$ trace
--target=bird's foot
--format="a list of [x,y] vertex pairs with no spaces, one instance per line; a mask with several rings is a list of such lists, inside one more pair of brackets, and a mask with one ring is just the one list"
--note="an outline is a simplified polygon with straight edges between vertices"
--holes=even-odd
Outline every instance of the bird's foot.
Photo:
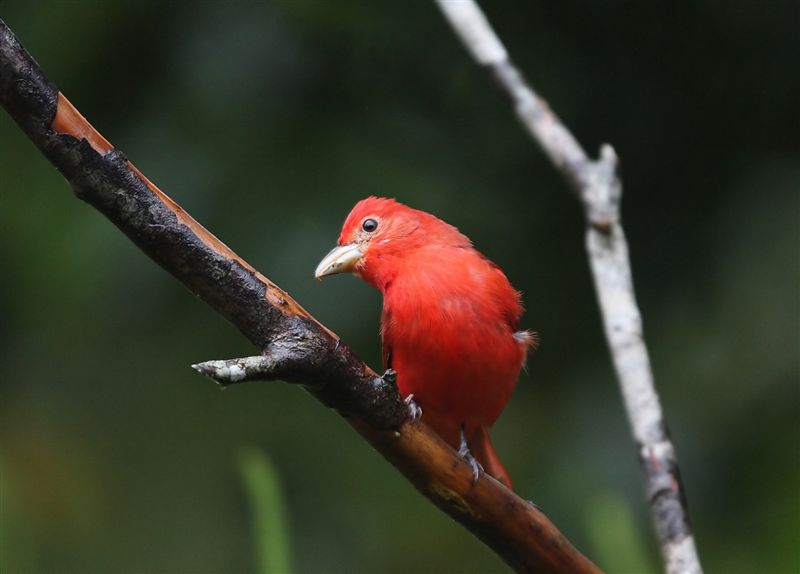
[[460,437],[460,443],[458,453],[470,466],[472,470],[473,480],[473,484],[477,483],[480,477],[480,473],[484,471],[483,467],[471,453],[469,449],[466,437],[462,425]]
[[397,378],[397,372],[389,367],[383,374],[380,378],[385,382],[393,386],[396,386]]
[[417,423],[421,419],[423,412],[422,408],[418,404],[414,399],[414,394],[412,393],[407,396],[404,401],[407,406],[409,410],[409,414],[412,424]]

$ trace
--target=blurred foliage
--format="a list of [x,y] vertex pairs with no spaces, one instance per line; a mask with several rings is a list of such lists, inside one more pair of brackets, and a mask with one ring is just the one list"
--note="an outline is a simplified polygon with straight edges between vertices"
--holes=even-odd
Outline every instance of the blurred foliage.
[[621,495],[614,493],[598,493],[588,508],[586,514],[586,525],[590,541],[591,554],[596,562],[603,565],[608,572],[622,573],[636,573],[643,574],[660,572],[664,568],[655,566],[642,550],[645,546],[643,532],[638,528],[628,505]]
[[[635,456],[604,342],[583,247],[582,215],[563,183],[522,129],[483,71],[474,66],[430,2],[208,1],[198,3],[71,0],[0,0],[0,13],[52,79],[105,136],[202,223],[293,295],[375,367],[379,365],[379,295],[353,277],[315,283],[311,271],[333,243],[351,205],[368,194],[390,195],[454,223],[507,272],[526,299],[525,326],[539,330],[542,342],[493,436],[521,494],[539,503],[572,541],[611,569],[659,565]],[[496,556],[429,504],[334,414],[294,387],[273,383],[241,386],[222,392],[187,367],[194,361],[252,353],[244,339],[143,255],[95,211],[75,200],[62,179],[4,114],[0,112],[0,494],[0,565],[4,572],[256,572],[251,512],[234,463],[242,445],[254,444],[269,456],[282,475],[296,572],[505,572]],[[519,65],[589,150],[611,141],[623,161],[625,223],[657,381],[679,454],[701,557],[709,573],[797,573],[800,530],[798,235],[800,152],[795,108],[798,100],[796,1],[698,0],[691,2],[496,2],[484,7]]]
[[255,448],[247,447],[239,452],[239,468],[246,488],[253,517],[253,538],[259,567],[257,571],[261,574],[287,574],[291,572],[290,561],[290,550],[286,512],[284,506],[282,489],[279,476],[271,460]]

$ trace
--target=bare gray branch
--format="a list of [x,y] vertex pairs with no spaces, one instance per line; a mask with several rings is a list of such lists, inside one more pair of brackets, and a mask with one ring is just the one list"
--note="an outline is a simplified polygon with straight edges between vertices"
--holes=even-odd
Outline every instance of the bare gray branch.
[[620,210],[622,186],[617,173],[617,156],[609,144],[601,147],[599,160],[590,160],[582,147],[541,97],[534,92],[510,59],[507,52],[478,5],[472,0],[436,0],[452,27],[477,62],[487,68],[510,98],[518,119],[566,179],[582,203],[587,221],[586,244],[606,334],[638,453],[645,476],[646,487],[667,574],[701,574],[702,570],[688,519],[685,498],[674,450],[654,383],[652,369],[643,336],[641,315],[635,297],[627,243],[621,223]]

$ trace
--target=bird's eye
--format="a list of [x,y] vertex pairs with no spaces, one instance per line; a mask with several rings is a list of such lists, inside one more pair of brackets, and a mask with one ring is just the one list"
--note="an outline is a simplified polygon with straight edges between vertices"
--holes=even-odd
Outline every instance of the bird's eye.
[[363,221],[362,225],[362,229],[367,232],[370,233],[374,232],[378,228],[378,223],[375,219],[369,218]]

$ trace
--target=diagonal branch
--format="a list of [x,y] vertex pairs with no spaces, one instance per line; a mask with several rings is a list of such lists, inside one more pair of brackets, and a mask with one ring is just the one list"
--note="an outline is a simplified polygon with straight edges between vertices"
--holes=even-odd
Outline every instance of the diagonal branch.
[[521,572],[596,573],[600,571],[568,542],[544,514],[485,474],[474,483],[471,470],[461,457],[424,424],[411,424],[406,406],[393,386],[376,375],[337,336],[317,321],[284,291],[241,259],[153,184],[84,119],[48,79],[6,25],[0,19],[0,103],[42,153],[65,176],[77,196],[100,211],[149,256],[239,329],[265,356],[254,365],[268,371],[268,376],[303,385],[313,396],[337,411],[429,500],[476,535],[512,567]]
[[641,313],[636,302],[627,243],[620,219],[621,183],[616,173],[617,157],[610,145],[602,146],[599,160],[593,161],[544,100],[534,92],[511,61],[504,47],[478,5],[472,0],[437,0],[438,5],[475,60],[487,68],[510,99],[519,120],[565,178],[583,205],[587,222],[586,244],[606,334],[645,479],[647,493],[668,574],[698,574],[702,572],[688,518],[684,488],[681,481],[674,449],[655,387],[651,365],[643,337]]

